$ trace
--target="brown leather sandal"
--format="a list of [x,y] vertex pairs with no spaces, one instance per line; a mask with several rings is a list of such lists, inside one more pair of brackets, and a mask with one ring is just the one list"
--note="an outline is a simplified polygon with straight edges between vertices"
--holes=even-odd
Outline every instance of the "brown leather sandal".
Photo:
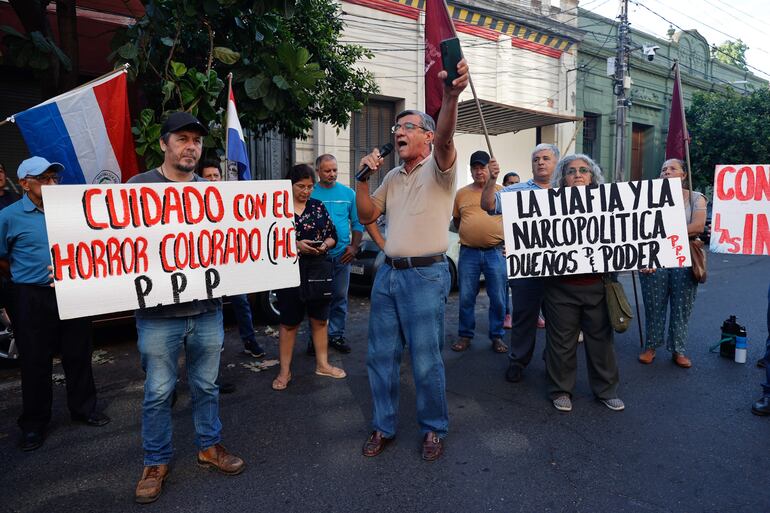
[[508,353],[508,346],[504,343],[502,339],[497,337],[493,338],[491,342],[492,350],[497,353]]
[[460,337],[458,341],[451,345],[451,348],[453,351],[460,352],[464,351],[468,349],[471,343],[471,339],[466,337]]

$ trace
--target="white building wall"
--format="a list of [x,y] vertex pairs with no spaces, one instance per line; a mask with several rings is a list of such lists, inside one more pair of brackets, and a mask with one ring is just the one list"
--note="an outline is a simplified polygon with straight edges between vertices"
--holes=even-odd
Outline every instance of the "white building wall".
[[[574,81],[577,73],[569,73],[570,87],[565,80],[565,71],[574,65],[574,56],[563,56],[561,60],[511,46],[510,37],[501,35],[497,42],[464,33],[459,33],[464,53],[469,62],[476,91],[480,98],[540,111],[574,114]],[[360,61],[361,66],[373,73],[380,90],[379,97],[397,101],[397,109],[424,109],[424,12],[415,20],[343,1],[345,28],[341,41],[361,45],[373,51],[374,59]],[[350,183],[350,173],[358,164],[350,162],[350,131],[318,123],[306,140],[296,140],[296,162],[312,163],[318,154],[331,153],[337,157],[340,183]],[[531,177],[530,154],[535,142],[536,130],[531,129],[515,134],[505,134],[491,138],[493,152],[500,163],[502,172],[516,170],[525,180]],[[468,159],[475,150],[487,148],[484,136],[458,133],[455,140],[458,151],[458,188],[470,183]],[[546,141],[569,141],[575,124],[569,123],[563,128],[552,130]],[[468,87],[459,100],[473,99]]]

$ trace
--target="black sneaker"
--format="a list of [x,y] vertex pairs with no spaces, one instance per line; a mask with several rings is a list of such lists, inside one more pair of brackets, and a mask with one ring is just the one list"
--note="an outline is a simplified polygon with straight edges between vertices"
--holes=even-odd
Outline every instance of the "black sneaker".
[[244,352],[256,358],[264,357],[265,353],[264,349],[261,347],[257,341],[244,341]]
[[351,352],[351,346],[347,345],[346,341],[344,337],[335,337],[329,340],[329,347],[334,349],[343,354],[347,354]]

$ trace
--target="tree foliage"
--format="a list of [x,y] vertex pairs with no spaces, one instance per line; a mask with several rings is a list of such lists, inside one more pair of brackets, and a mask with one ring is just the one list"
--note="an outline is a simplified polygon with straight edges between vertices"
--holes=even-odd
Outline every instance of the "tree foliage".
[[[40,81],[44,96],[52,96],[75,87],[78,83],[78,67],[79,63],[76,10],[75,0],[9,0],[10,5],[20,22],[24,31],[20,32],[7,25],[0,26],[0,36],[7,51],[0,54],[0,62],[21,68],[31,69]],[[48,4],[56,4],[56,18],[59,43],[55,41],[47,10]]]
[[207,138],[206,145],[221,147],[221,124],[226,101],[223,81],[229,72],[233,74],[233,88],[242,125],[260,134],[274,129],[290,137],[305,137],[315,119],[344,128],[349,123],[351,111],[359,110],[369,94],[377,91],[371,73],[355,68],[358,61],[372,55],[360,46],[342,44],[339,40],[343,25],[337,3],[332,0],[145,0],[146,15],[115,37],[113,58],[117,64],[126,62],[132,65],[132,74],[145,94],[149,108],[141,113],[134,126],[138,152],[145,155],[147,166],[155,165],[159,158],[156,142],[163,113],[181,109],[190,111],[212,127],[212,136]]
[[740,38],[736,41],[726,41],[719,45],[712,46],[712,56],[719,61],[726,64],[733,65],[743,70],[747,71],[748,69],[745,55],[748,47]]
[[686,111],[686,116],[691,139],[690,149],[693,168],[693,181],[695,189],[706,190],[713,182],[715,166],[719,164],[753,164],[770,162],[770,126],[766,120],[770,118],[770,90],[763,88],[742,96],[732,89],[722,92],[695,93],[692,103]]

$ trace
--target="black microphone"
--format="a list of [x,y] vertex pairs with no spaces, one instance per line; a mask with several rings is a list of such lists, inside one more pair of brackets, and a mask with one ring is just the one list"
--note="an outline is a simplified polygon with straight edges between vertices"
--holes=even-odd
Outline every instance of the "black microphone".
[[[356,180],[364,182],[367,181],[370,175],[373,171],[368,167],[370,166],[366,165],[356,174]],[[379,150],[380,158],[384,158],[391,153],[393,149],[393,145],[390,143],[385,143]]]

